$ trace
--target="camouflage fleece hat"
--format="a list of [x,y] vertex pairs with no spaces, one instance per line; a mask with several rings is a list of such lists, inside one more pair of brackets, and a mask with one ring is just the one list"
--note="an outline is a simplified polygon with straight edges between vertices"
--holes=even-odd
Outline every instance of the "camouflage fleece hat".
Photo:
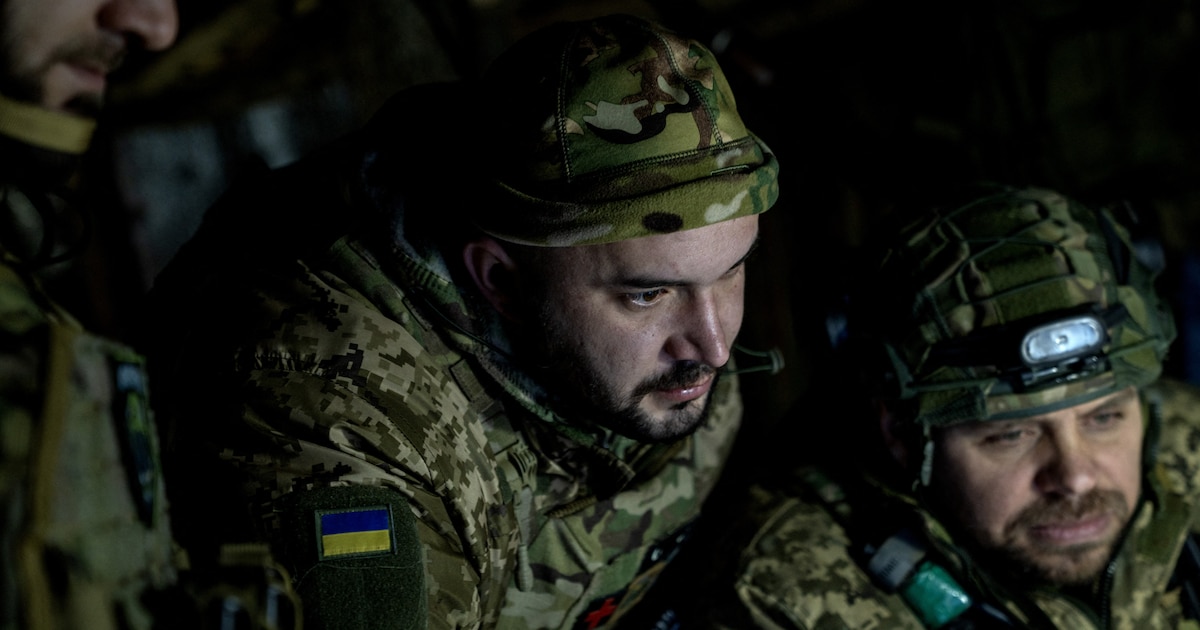
[[545,246],[567,246],[607,242],[690,229],[767,210],[778,198],[777,163],[769,148],[747,130],[738,114],[732,92],[712,53],[700,44],[634,16],[616,15],[583,22],[559,23],[525,37],[496,60],[484,77],[491,150],[483,167],[492,175],[495,197],[475,210],[473,220],[481,230],[506,241]]
[[874,283],[877,298],[870,303],[888,367],[891,393],[913,405],[913,420],[927,428],[980,419],[999,420],[1045,413],[1091,400],[1130,386],[1144,386],[1158,377],[1175,328],[1170,314],[1152,287],[1156,273],[1139,260],[1128,233],[1107,208],[1095,211],[1046,189],[1001,189],[961,206],[929,212],[903,230],[883,259]]

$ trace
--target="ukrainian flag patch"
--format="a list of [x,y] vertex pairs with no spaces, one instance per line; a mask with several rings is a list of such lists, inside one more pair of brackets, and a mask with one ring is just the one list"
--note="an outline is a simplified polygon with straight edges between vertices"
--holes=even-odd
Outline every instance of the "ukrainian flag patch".
[[388,506],[374,506],[368,507],[316,512],[316,520],[318,555],[319,560],[370,555],[380,555],[392,553],[394,549],[394,539],[391,515]]

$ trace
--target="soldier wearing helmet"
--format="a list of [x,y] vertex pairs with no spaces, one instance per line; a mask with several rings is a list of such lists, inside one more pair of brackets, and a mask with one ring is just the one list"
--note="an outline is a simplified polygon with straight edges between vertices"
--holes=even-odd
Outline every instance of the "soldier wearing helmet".
[[57,238],[80,192],[72,186],[78,159],[88,148],[108,75],[131,49],[160,50],[172,44],[178,28],[174,0],[3,0],[0,4],[0,628],[147,628],[166,621],[176,570],[155,436],[148,412],[144,360],[128,346],[88,332],[42,288],[46,268],[71,257],[80,243]]
[[885,627],[1176,628],[1199,612],[1186,591],[1197,584],[1192,533],[1200,527],[1200,458],[1193,444],[1200,435],[1192,389],[1158,378],[1174,329],[1169,311],[1152,286],[1158,269],[1113,208],[1092,209],[1047,189],[988,187],[968,200],[927,208],[891,236],[851,300],[848,350],[879,402],[872,429],[847,431],[836,444],[822,444],[831,457],[793,472],[785,483],[755,493],[761,519],[737,567],[735,619],[752,619],[766,627]]
[[553,25],[525,37],[497,59],[480,81],[417,86],[398,93],[362,131],[307,159],[233,191],[211,210],[200,233],[163,272],[153,290],[162,356],[152,357],[170,391],[172,423],[189,448],[194,538],[267,540],[296,577],[308,628],[359,627],[603,627],[625,617],[676,554],[718,476],[740,422],[741,405],[729,355],[742,318],[746,259],[757,243],[759,214],[776,202],[778,165],[771,151],[744,126],[722,70],[706,47],[657,24],[621,15]]

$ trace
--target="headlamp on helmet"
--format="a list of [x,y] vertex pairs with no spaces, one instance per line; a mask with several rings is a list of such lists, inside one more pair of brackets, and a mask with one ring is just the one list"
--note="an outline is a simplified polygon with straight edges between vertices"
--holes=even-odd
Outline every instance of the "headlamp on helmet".
[[[965,205],[931,209],[898,234],[871,287],[878,297],[863,314],[873,323],[886,357],[882,395],[912,402],[912,420],[919,425],[944,426],[976,420],[1003,420],[1044,413],[1091,400],[1125,387],[1146,385],[1161,373],[1163,356],[1175,332],[1169,311],[1152,287],[1156,272],[1133,255],[1133,239],[1108,209],[1093,210],[1053,192],[1041,189],[1001,189]],[[898,318],[883,314],[908,313]]]
[[[992,389],[992,393],[1017,393],[1055,384],[1067,383],[1106,371],[1111,367],[1106,350],[1111,338],[1108,331],[1128,319],[1129,313],[1121,304],[1107,309],[1092,307],[1067,313],[1057,313],[1052,318],[1042,317],[980,331],[968,337],[949,340],[938,344],[931,352],[932,364],[973,369],[977,374],[994,373],[999,381]],[[924,389],[918,380],[909,386],[916,390]],[[940,382],[934,388],[943,389],[945,384]]]
[[1067,319],[1040,326],[1028,332],[1021,343],[1021,359],[1031,368],[1048,363],[1058,366],[1088,354],[1096,354],[1107,339],[1107,335],[1101,321],[1096,316],[1081,316]]

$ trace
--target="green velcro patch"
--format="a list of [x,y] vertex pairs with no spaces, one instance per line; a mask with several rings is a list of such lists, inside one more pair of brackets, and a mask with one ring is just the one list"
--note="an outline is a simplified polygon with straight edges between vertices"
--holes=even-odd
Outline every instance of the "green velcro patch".
[[298,491],[281,497],[277,504],[283,515],[285,550],[283,559],[295,579],[295,586],[302,602],[306,629],[332,629],[361,630],[422,628],[427,626],[427,600],[422,546],[417,534],[416,522],[402,494],[385,488],[365,486],[351,486]]

